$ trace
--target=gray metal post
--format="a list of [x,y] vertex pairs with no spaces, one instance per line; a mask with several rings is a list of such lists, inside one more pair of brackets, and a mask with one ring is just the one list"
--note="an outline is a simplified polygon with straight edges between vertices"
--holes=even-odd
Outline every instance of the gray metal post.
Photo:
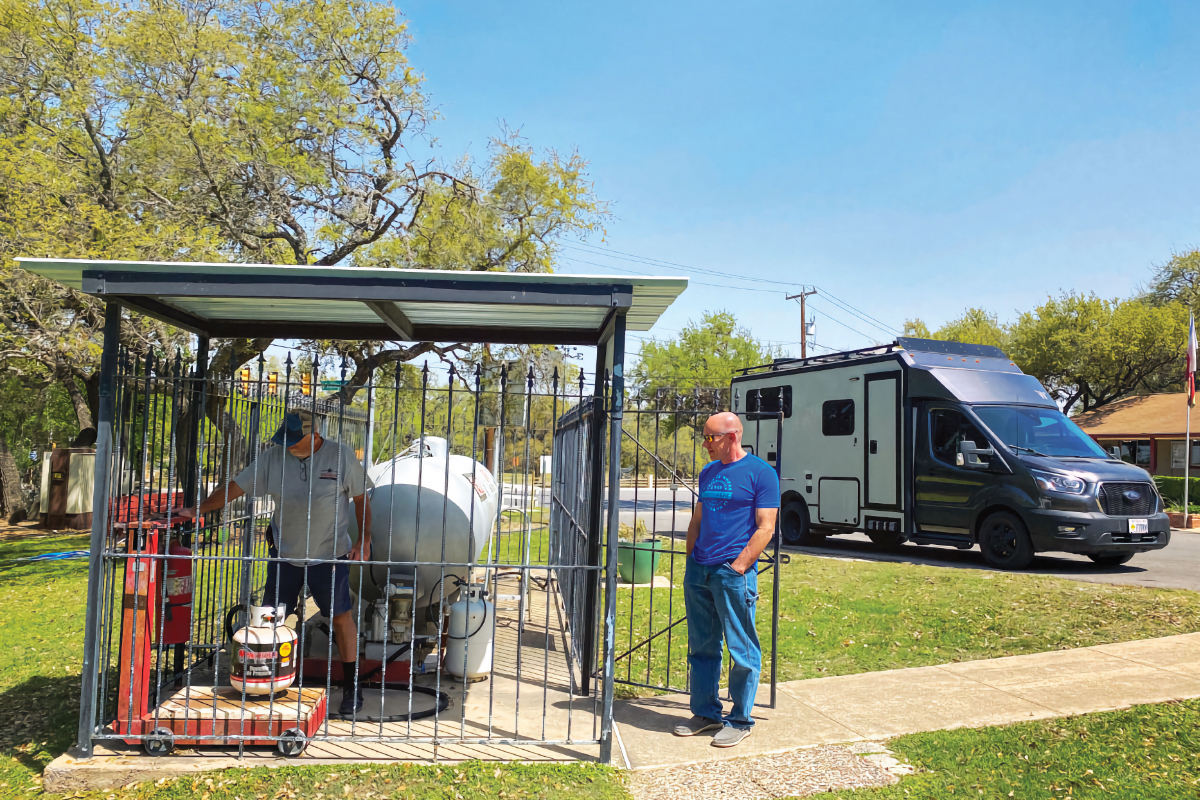
[[[591,427],[584,430],[580,416],[580,435],[588,435],[587,454],[589,462],[586,466],[589,482],[588,487],[586,517],[586,565],[598,567],[601,563],[601,550],[602,494],[604,482],[603,468],[604,460],[603,445],[604,397],[604,373],[607,366],[606,343],[597,345],[595,376],[592,404]],[[596,630],[599,572],[593,577],[586,574],[583,620],[587,620],[583,631],[582,660],[580,694],[587,697],[591,694],[593,672],[595,668],[596,640]]]
[[606,535],[607,557],[604,622],[604,644],[600,760],[603,764],[612,762],[614,678],[615,668],[615,631],[617,552],[620,506],[620,478],[624,390],[623,367],[625,347],[625,316],[616,316],[614,333],[609,345],[611,356],[611,378],[609,420],[609,461],[608,522]]
[[210,343],[209,336],[200,336],[197,340],[196,362],[193,381],[190,387],[189,403],[195,414],[195,418],[187,433],[186,460],[184,464],[182,486],[184,507],[195,507],[200,499],[197,495],[199,468],[199,449],[200,433],[205,420],[206,410],[202,407],[206,396],[204,390],[207,377]]
[[103,559],[108,525],[110,476],[113,446],[114,392],[122,307],[110,300],[106,305],[99,389],[92,528],[91,533],[81,681],[81,698],[78,731],[78,747],[82,758],[92,756],[92,737],[96,724],[96,690],[98,674],[99,617],[103,579]]

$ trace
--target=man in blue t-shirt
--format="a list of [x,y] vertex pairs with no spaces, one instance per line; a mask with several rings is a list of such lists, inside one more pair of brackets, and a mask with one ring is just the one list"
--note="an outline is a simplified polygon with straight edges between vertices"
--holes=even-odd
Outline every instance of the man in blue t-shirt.
[[[742,448],[743,425],[736,414],[725,412],[710,416],[704,427],[704,446],[712,460],[700,471],[698,500],[691,518],[686,541],[687,559],[684,587],[691,671],[691,719],[673,729],[676,735],[687,736],[719,729],[711,744],[731,748],[749,735],[754,723],[750,714],[756,694],[761,666],[761,650],[755,627],[755,606],[758,598],[756,560],[773,537],[780,500],[779,480],[774,468]],[[723,717],[718,693],[722,662],[722,639],[728,647],[732,663],[728,684],[733,704],[730,714]]]

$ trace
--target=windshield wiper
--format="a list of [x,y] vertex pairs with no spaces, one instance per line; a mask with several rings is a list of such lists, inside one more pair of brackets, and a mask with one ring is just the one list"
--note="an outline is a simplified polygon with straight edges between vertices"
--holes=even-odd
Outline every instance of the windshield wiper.
[[1046,454],[1037,451],[1031,448],[1009,444],[1008,447],[1014,450],[1020,451],[1024,451],[1032,455],[1040,457],[1051,457]]

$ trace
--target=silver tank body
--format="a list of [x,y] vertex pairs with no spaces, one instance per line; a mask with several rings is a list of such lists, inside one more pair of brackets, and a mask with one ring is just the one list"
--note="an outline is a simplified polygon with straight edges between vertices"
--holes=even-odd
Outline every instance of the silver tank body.
[[[468,457],[448,454],[445,439],[425,436],[423,453],[418,442],[392,460],[376,465],[368,473],[375,486],[369,493],[371,509],[371,561],[479,563],[495,524],[499,490],[490,470]],[[423,609],[455,593],[457,581],[482,580],[482,564],[477,568],[456,567],[416,566],[415,609]],[[361,584],[362,601],[371,602],[381,596],[390,576],[387,566],[372,565],[362,571],[361,581],[356,569],[351,576],[351,587],[356,592]],[[413,567],[392,567],[391,577],[413,574]]]

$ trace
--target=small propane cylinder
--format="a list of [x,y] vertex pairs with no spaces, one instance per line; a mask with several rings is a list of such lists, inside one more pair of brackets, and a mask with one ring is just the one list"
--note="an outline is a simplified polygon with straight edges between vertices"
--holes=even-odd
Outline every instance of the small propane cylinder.
[[483,585],[470,584],[457,601],[450,606],[449,622],[447,636],[449,640],[446,653],[445,668],[452,675],[470,680],[482,679],[491,672],[493,657],[493,623],[495,616],[494,605],[485,599],[487,593]]
[[[294,682],[299,656],[296,645],[297,639],[295,632],[285,624],[286,606],[251,606],[249,612],[249,625],[232,633],[230,681],[233,688],[251,694],[269,694],[286,690]],[[241,609],[239,607],[232,610],[226,626],[231,627],[233,614]]]

